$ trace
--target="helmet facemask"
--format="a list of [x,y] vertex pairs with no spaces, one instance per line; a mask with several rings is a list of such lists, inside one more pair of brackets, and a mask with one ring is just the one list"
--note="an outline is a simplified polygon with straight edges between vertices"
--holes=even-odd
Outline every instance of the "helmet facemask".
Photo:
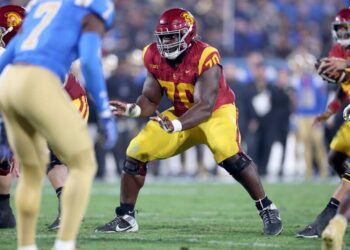
[[[157,40],[157,44],[158,52],[159,50],[161,56],[171,60],[175,59],[189,47],[189,45],[186,41],[186,37],[191,33],[193,25],[188,28],[184,28],[179,30],[169,31],[155,32],[155,35]],[[170,40],[175,42],[173,42],[169,43],[165,40]]]
[[343,47],[348,47],[350,44],[350,22],[334,22],[333,25],[332,33],[333,39]]
[[11,25],[8,29],[3,28],[5,27],[0,27],[0,47],[5,47],[6,45],[6,43],[5,43],[3,38],[14,29],[13,28]]

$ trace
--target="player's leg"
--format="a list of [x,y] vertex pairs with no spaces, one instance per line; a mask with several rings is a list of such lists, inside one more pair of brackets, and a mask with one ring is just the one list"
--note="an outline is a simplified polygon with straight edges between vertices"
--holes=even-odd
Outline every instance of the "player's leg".
[[346,154],[342,153],[332,150],[330,150],[328,157],[329,163],[331,166],[340,177],[343,176],[341,182],[336,189],[326,206],[311,224],[308,225],[303,229],[296,233],[296,237],[305,238],[316,238],[320,237],[322,232],[329,222],[335,215],[340,203],[343,198],[345,193],[350,189],[350,176],[344,174],[349,170],[347,166],[346,161],[348,157]]
[[[16,96],[12,99],[19,103],[20,110],[37,130],[44,135],[53,151],[61,156],[63,160],[70,168],[62,195],[62,215],[61,226],[58,232],[55,248],[63,244],[69,248],[74,248],[77,235],[81,222],[81,218],[85,212],[88,202],[92,182],[96,168],[96,164],[94,156],[92,142],[86,126],[68,96],[63,89],[57,77],[50,72],[42,68],[25,65],[15,65],[8,69],[5,73],[16,75],[10,79],[16,82]],[[24,93],[30,88],[30,95]]]
[[145,182],[145,177],[147,173],[147,164],[133,158],[127,157],[124,163],[123,171],[121,175],[120,194],[120,202],[119,206],[115,208],[116,217],[111,221],[103,225],[96,228],[94,232],[134,232],[138,231],[138,226],[137,222],[135,218],[135,207],[138,195]]
[[16,221],[10,205],[10,193],[12,178],[12,174],[10,173],[5,176],[0,176],[0,228],[14,228],[16,225]]
[[4,115],[7,132],[10,144],[14,151],[21,165],[21,177],[19,180],[16,191],[16,199],[17,233],[18,247],[35,246],[35,234],[38,214],[40,205],[42,184],[46,166],[48,160],[46,143],[42,136],[34,130],[32,126],[23,119],[15,115],[14,112],[9,113],[5,112]]
[[343,240],[345,233],[347,225],[350,219],[350,192],[349,190],[342,200],[337,214],[329,223],[325,229],[322,234],[322,250],[339,250],[343,249]]
[[23,89],[23,80],[31,78],[26,74],[19,74],[13,71],[13,66],[1,75],[0,82],[0,106],[3,113],[9,142],[15,153],[16,157],[21,164],[21,177],[19,180],[16,191],[16,196],[17,234],[17,239],[19,248],[26,247],[29,249],[36,249],[35,238],[36,225],[38,212],[40,205],[42,181],[44,176],[46,164],[48,160],[47,147],[44,139],[30,123],[18,113],[17,107],[27,106],[26,104],[28,93],[27,88]]
[[238,119],[236,107],[232,105],[226,105],[213,112],[212,117],[207,121],[201,124],[200,127],[205,136],[201,137],[206,139],[203,143],[207,144],[213,153],[216,162],[238,181],[247,191],[254,201],[264,225],[264,233],[268,235],[277,235],[281,233],[282,229],[282,222],[280,218],[278,209],[275,205],[266,195],[260,180],[255,164],[251,158],[240,149],[240,137],[237,120]]
[[319,172],[319,177],[324,179],[328,177],[328,171],[327,166],[326,157],[325,157],[327,153],[324,142],[325,141],[324,136],[324,132],[323,128],[314,128],[313,130],[312,137],[315,153],[315,158],[316,162]]
[[[41,108],[40,113],[31,114],[33,120],[40,120],[40,129],[45,136],[51,148],[69,168],[69,171],[64,186],[61,197],[61,224],[57,235],[57,239],[55,245],[57,249],[61,243],[74,247],[79,228],[87,206],[91,190],[91,186],[96,169],[96,164],[92,142],[87,129],[86,125],[69,98],[62,88],[55,77],[47,71],[35,68],[36,73],[41,77],[36,79],[37,83],[33,93],[37,92],[41,94],[35,97],[39,100],[43,101],[46,105],[45,109]],[[38,108],[37,105],[42,105],[41,101],[33,101],[32,105]]]
[[296,235],[296,237],[307,238],[316,238],[320,237],[322,232],[329,222],[335,215],[339,205],[345,194],[350,188],[350,169],[346,161],[350,154],[350,148],[349,144],[350,136],[350,124],[344,123],[340,128],[330,144],[330,150],[328,154],[328,160],[329,164],[335,172],[341,179],[341,183],[340,183],[326,206],[311,224],[307,225],[304,229],[300,230]]
[[[135,219],[135,213],[134,209],[140,191],[144,184],[147,171],[147,162],[157,159],[164,159],[183,151],[193,145],[187,138],[188,138],[191,132],[189,131],[184,131],[177,133],[170,134],[161,129],[157,122],[149,121],[145,127],[140,132],[131,142],[127,150],[127,156],[125,160],[121,177],[120,198],[120,204],[115,210],[116,216],[113,220],[103,225],[96,228],[95,232],[134,232],[138,231],[138,225]],[[164,114],[171,118],[175,117],[171,113],[166,111]]]
[[63,188],[64,184],[68,174],[68,170],[66,166],[60,162],[60,161],[52,151],[50,153],[50,162],[47,171],[47,175],[52,187],[55,190],[58,201],[58,213],[55,219],[48,227],[49,230],[53,230],[58,229],[60,225],[61,215],[61,195]]

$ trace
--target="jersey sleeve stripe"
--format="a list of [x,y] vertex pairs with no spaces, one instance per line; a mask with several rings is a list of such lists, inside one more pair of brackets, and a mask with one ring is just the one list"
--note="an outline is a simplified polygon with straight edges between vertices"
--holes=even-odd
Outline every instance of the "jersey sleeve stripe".
[[200,75],[202,72],[204,63],[207,58],[211,53],[216,52],[217,52],[217,49],[213,47],[208,47],[204,49],[201,55],[198,66],[198,74]]
[[144,57],[148,49],[151,44],[149,44],[145,47],[144,48],[142,54],[142,59],[144,62]]

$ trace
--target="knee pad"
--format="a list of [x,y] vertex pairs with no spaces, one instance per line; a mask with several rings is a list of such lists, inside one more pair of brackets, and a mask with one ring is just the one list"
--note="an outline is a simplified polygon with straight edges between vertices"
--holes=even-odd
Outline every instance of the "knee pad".
[[127,158],[124,163],[123,170],[124,171],[129,174],[135,176],[137,175],[146,176],[147,172],[147,163],[144,163],[132,158]]
[[332,168],[337,174],[340,178],[341,177],[347,172],[350,173],[350,168],[348,163],[341,158],[342,159],[340,159],[335,156],[329,156],[328,158],[328,162],[329,164]]
[[235,178],[237,178],[242,170],[243,170],[249,166],[252,162],[251,158],[249,156],[242,152],[240,152],[235,155],[229,158],[228,158],[219,164],[222,167],[231,175]]

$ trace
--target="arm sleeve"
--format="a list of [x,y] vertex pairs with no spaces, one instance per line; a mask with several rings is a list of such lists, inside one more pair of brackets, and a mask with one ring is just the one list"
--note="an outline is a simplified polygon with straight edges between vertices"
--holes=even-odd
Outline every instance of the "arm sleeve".
[[99,34],[95,32],[84,32],[81,37],[79,45],[79,54],[81,63],[81,67],[85,82],[86,89],[91,96],[96,106],[98,113],[101,118],[108,117],[112,114],[109,108],[109,101],[106,88],[100,57],[101,39]]

